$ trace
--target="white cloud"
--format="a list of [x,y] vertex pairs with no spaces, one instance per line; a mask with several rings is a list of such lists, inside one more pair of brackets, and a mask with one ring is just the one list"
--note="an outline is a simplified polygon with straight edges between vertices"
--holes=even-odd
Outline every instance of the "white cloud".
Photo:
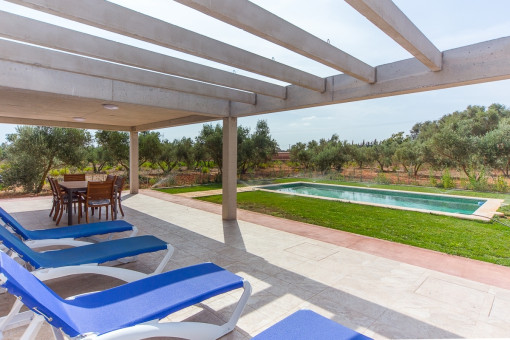
[[301,118],[302,121],[313,120],[315,120],[317,118],[314,114],[313,116],[309,116]]

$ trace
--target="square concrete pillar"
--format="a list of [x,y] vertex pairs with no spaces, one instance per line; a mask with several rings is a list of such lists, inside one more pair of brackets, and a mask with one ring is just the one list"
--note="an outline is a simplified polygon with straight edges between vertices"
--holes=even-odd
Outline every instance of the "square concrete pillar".
[[130,166],[129,172],[130,186],[130,194],[137,194],[139,190],[139,149],[138,132],[134,131],[130,131],[130,158],[129,162]]
[[223,118],[223,143],[222,176],[222,192],[223,196],[222,205],[222,218],[225,220],[235,220],[237,217],[237,118],[235,117]]

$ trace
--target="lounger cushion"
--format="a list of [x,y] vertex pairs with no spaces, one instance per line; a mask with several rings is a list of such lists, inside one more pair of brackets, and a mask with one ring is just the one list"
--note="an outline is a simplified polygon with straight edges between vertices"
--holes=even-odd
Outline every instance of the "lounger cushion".
[[40,266],[44,268],[51,268],[92,263],[103,263],[125,257],[134,256],[139,254],[158,251],[167,249],[167,243],[158,238],[148,235],[135,237],[120,239],[77,247],[44,252],[45,253],[36,253]]
[[21,258],[29,263],[36,268],[54,268],[66,266],[94,263],[102,263],[127,257],[149,252],[153,252],[167,249],[167,243],[158,238],[149,235],[120,239],[77,247],[55,250],[44,252],[36,252],[31,249],[5,228],[0,226],[0,240],[2,240],[7,248],[12,249],[18,253]]
[[67,227],[63,227],[54,229],[47,229],[28,231],[27,232],[29,239],[34,240],[55,239],[70,238],[78,238],[120,232],[129,231],[133,229],[133,225],[123,220],[117,220],[113,221],[99,222],[94,223],[75,225]]
[[206,263],[179,269],[147,278],[103,291],[80,296],[72,300],[63,300],[31,274],[7,256],[1,252],[1,266],[0,270],[8,279],[4,285],[12,294],[24,296],[22,300],[29,308],[36,307],[46,315],[52,318],[51,325],[60,328],[71,337],[81,334],[90,333],[102,334],[148,321],[161,319],[171,313],[195,304],[217,295],[242,287],[244,282],[240,277],[212,263]]
[[99,235],[132,230],[133,225],[123,220],[109,221],[63,227],[51,229],[29,230],[26,229],[0,206],[0,218],[25,240],[38,240],[51,239],[74,238],[89,237],[87,236]]
[[369,340],[370,338],[324,317],[310,310],[300,310],[272,326],[253,338],[251,340],[308,340],[312,339],[331,340]]

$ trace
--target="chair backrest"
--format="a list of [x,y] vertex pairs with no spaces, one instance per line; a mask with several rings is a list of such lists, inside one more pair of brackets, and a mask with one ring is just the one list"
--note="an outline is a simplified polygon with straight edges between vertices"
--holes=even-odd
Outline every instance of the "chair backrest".
[[0,239],[7,248],[14,251],[18,254],[20,258],[29,263],[35,268],[39,268],[42,266],[38,260],[39,254],[31,249],[26,245],[18,238],[4,227],[2,225],[0,228]]
[[104,180],[107,182],[113,182],[111,181],[115,182],[117,177],[116,175],[107,175],[106,179]]
[[113,191],[114,181],[107,182],[109,181],[101,182],[93,182],[89,181],[87,185],[87,195],[86,193],[87,200],[96,200],[113,199]]
[[0,206],[0,218],[6,225],[10,227],[19,235],[24,239],[26,240],[31,239],[30,235],[30,231],[26,229],[8,213],[2,208]]
[[120,192],[124,189],[123,188],[125,181],[125,177],[123,176],[118,176],[116,180],[115,184],[117,188],[117,192],[121,193]]
[[56,198],[57,196],[56,191],[56,187],[55,189],[54,183],[51,177],[48,176],[47,178],[48,182],[49,182],[53,197]]
[[19,264],[3,252],[0,252],[0,272],[3,276],[0,282],[1,286],[8,289],[9,293],[19,297],[27,307],[39,314],[43,315],[49,323],[58,328],[68,329],[73,323],[68,317],[65,308],[66,302],[56,294],[47,286]]
[[50,179],[52,182],[55,189],[55,197],[60,200],[61,199],[62,199],[64,194],[61,189],[60,191],[60,186],[57,179],[55,178],[50,178]]
[[86,180],[85,175],[86,174],[64,174],[64,181],[84,181]]

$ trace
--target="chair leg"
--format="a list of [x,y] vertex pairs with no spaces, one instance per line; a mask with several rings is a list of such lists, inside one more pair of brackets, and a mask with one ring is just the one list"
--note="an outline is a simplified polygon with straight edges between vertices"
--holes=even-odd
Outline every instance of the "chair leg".
[[60,211],[60,205],[61,204],[57,203],[55,208],[55,212],[53,217],[53,221],[56,221],[58,215]]
[[54,198],[52,201],[52,206],[51,210],[49,214],[49,216],[50,218],[55,210],[56,204],[55,199]]
[[60,221],[63,214],[63,212],[64,208],[62,207],[60,207],[58,217],[56,221],[56,225],[58,225]]
[[123,217],[124,215],[124,213],[122,208],[121,201],[120,197],[117,199],[119,208],[122,215]]
[[86,221],[87,225],[89,222],[89,215],[88,208],[89,207],[85,206]]

